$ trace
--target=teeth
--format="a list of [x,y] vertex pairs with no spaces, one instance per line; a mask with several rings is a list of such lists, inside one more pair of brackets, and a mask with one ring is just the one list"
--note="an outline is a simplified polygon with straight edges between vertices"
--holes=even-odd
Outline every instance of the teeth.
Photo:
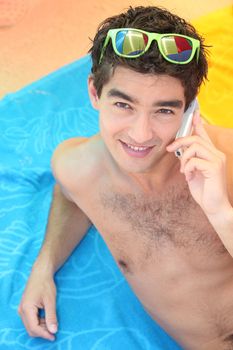
[[138,147],[127,144],[128,147],[135,151],[139,151],[137,152],[142,151],[143,151],[149,148],[147,147]]

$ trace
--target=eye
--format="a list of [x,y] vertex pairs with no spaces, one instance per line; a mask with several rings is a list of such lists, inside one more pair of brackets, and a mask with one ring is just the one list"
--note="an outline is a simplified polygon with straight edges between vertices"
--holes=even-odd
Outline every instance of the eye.
[[116,101],[115,106],[121,109],[131,109],[130,105],[126,103],[122,102],[117,102]]
[[167,115],[173,115],[174,113],[174,111],[170,109],[163,108],[159,110],[159,113]]

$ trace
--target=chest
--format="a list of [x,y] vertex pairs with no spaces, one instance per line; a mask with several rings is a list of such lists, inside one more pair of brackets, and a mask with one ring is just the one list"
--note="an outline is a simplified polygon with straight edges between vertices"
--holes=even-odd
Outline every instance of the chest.
[[112,188],[100,190],[97,197],[98,208],[99,214],[97,220],[100,226],[100,230],[106,233],[110,242],[114,242],[118,246],[130,246],[132,243],[134,247],[143,247],[147,252],[153,248],[158,251],[167,251],[167,249],[176,249],[194,253],[196,251],[200,254],[206,255],[207,252],[212,255],[225,253],[226,251],[202,210],[193,199],[187,187],[177,188],[173,186],[163,194],[156,196],[146,196],[139,194],[117,192]]

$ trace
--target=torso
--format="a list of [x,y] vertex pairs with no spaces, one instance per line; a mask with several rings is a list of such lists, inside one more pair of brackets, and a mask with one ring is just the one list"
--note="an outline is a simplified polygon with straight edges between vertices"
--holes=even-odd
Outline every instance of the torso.
[[228,350],[233,349],[233,259],[226,250],[202,211],[192,198],[185,181],[169,185],[164,192],[145,195],[139,191],[133,193],[119,181],[113,170],[107,171],[103,165],[101,176],[96,176],[94,185],[88,188],[88,194],[74,195],[73,198],[79,207],[83,210],[100,232],[126,278],[148,312],[157,322],[187,350]]

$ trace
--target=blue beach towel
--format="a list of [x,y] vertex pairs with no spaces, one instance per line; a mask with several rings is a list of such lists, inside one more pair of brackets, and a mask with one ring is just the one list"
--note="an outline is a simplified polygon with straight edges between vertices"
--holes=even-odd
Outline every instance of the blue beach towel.
[[0,103],[0,128],[1,132],[0,147],[0,257],[0,350],[125,350],[176,350],[181,349],[146,313],[116,265],[108,249],[96,229],[92,227],[84,239],[55,277],[58,291],[57,308],[59,323],[59,331],[54,342],[29,337],[16,311],[32,266],[43,240],[50,205],[54,179],[51,173],[50,164],[51,155],[58,144],[68,138],[78,136],[90,136],[98,132],[98,114],[91,107],[87,93],[87,78],[91,65],[90,58],[87,56],[36,82],[16,93],[6,96]]

